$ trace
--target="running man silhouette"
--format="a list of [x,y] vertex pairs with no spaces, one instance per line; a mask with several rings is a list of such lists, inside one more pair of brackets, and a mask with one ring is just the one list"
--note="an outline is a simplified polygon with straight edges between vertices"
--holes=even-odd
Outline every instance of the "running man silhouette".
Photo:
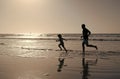
[[[58,37],[59,39],[55,41],[59,41],[61,43],[58,46],[60,48],[60,50],[62,50],[62,47],[63,47],[67,54],[67,51],[64,45],[64,41],[62,41],[67,39],[62,38],[62,35],[61,34],[58,34]],[[63,46],[61,47],[61,46]]]
[[91,33],[85,26],[85,24],[83,24],[81,25],[82,29],[83,29],[81,38],[83,38],[82,46],[83,50],[83,55],[85,55],[85,43],[87,47],[92,47],[96,48],[96,51],[98,49],[97,46],[93,45],[91,45],[88,43],[89,37],[91,34]]

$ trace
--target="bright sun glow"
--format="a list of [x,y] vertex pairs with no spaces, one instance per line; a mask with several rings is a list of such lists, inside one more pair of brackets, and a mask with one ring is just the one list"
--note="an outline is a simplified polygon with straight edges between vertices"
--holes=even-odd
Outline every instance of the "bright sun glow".
[[38,1],[40,0],[19,0],[20,2],[27,3],[33,3]]
[[38,2],[40,6],[41,5],[42,5],[46,3],[46,0],[18,0],[19,3],[26,5],[36,5]]

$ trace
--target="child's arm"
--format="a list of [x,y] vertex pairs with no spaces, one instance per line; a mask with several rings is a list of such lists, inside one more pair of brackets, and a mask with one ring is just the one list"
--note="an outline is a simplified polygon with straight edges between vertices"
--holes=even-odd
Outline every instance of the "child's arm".
[[55,41],[58,42],[60,40],[58,39]]
[[68,40],[63,38],[63,40],[67,41]]

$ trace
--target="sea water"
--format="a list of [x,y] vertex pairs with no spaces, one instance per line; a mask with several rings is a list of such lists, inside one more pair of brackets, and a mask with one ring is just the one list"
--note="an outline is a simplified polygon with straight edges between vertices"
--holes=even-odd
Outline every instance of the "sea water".
[[[57,38],[58,40],[57,34],[0,34],[0,55],[14,56],[25,57],[56,57],[59,53],[60,52],[58,46],[59,42],[56,42]],[[104,53],[108,54],[117,55],[120,53],[120,34],[92,34],[89,38],[89,44],[97,45],[98,47],[98,51]],[[77,55],[80,55],[78,54],[82,53],[82,43],[81,34],[62,34],[63,38],[67,39],[67,41],[64,41],[66,49],[69,51],[67,52],[73,53]],[[93,48],[88,48],[87,46],[86,51],[92,52],[96,50]],[[64,52],[63,50],[62,52]]]

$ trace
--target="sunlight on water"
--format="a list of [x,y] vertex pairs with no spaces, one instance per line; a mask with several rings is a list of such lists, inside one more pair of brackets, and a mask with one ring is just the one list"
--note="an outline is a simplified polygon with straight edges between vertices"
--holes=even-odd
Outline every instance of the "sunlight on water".
[[32,41],[34,40],[23,40],[22,42],[30,43],[35,42],[36,42],[36,40]]
[[47,36],[47,34],[39,34],[29,33],[25,33],[27,34],[23,34],[23,35],[19,37],[22,38],[32,38],[30,39],[39,38],[46,38]]
[[36,34],[27,33],[22,36],[25,38],[36,38],[40,35]]
[[[53,57],[59,53],[60,52],[62,51],[56,51],[59,50],[58,46],[59,42],[56,42],[55,38],[56,40],[57,38],[57,34],[37,34],[31,33],[27,33],[25,34],[0,34],[0,49],[1,53],[0,54],[3,55],[13,56],[28,57]],[[98,45],[99,51],[103,51],[107,52],[111,51],[112,52],[116,52],[120,51],[120,45],[119,47],[120,39],[119,41],[120,37],[120,34],[116,34],[112,35],[111,33],[111,35],[105,34],[107,35],[101,34],[96,34],[98,35],[93,35],[91,38],[95,40],[90,40],[90,44],[93,44]],[[65,41],[65,45],[68,50],[72,50],[78,53],[80,53],[81,50],[82,52],[82,46],[81,48],[82,40],[79,39],[79,34],[63,34],[63,37],[69,41]],[[95,49],[89,48],[85,49],[88,50],[93,50]],[[71,39],[74,38],[73,40]],[[110,39],[112,38],[113,40]],[[80,40],[77,40],[78,39]]]

